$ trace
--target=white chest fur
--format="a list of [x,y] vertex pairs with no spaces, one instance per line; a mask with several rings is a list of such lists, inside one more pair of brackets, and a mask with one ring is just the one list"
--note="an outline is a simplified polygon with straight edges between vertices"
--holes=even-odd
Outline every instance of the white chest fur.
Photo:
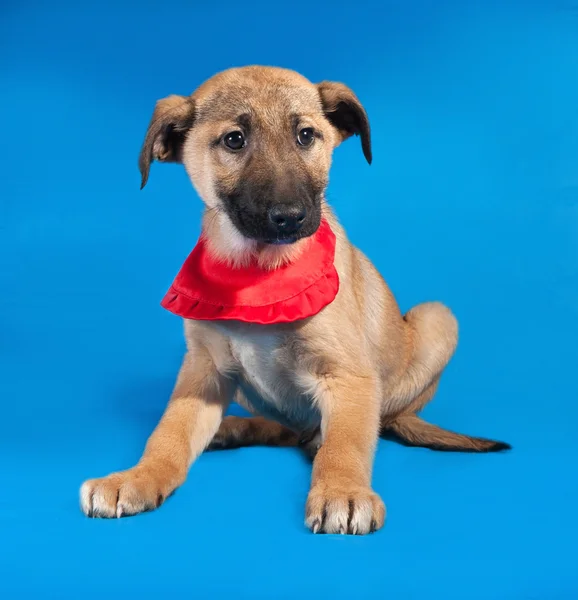
[[247,401],[256,412],[276,420],[301,427],[317,422],[319,418],[318,412],[311,399],[296,383],[299,379],[295,370],[290,367],[283,335],[273,332],[251,328],[235,328],[223,327],[222,332],[227,338],[234,369],[238,375],[241,388]]
[[231,334],[228,337],[232,356],[241,376],[254,388],[257,393],[270,402],[276,403],[276,398],[283,395],[283,388],[287,386],[286,374],[279,361],[279,356],[280,339],[277,335],[265,333],[250,333],[244,332]]

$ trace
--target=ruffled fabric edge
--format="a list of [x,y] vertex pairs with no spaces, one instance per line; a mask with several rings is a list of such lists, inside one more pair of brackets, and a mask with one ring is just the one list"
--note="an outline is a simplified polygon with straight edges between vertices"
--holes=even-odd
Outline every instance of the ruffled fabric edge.
[[161,302],[161,306],[167,310],[183,318],[193,320],[232,320],[265,325],[281,323],[290,323],[314,316],[334,300],[339,289],[339,276],[333,264],[330,269],[306,289],[288,299],[261,306],[225,306],[209,303],[199,299],[192,298],[177,289],[172,285]]

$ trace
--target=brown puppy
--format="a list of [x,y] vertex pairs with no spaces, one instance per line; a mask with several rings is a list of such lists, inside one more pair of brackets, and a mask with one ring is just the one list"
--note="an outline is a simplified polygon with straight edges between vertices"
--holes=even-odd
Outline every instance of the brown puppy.
[[[190,465],[207,447],[224,448],[255,444],[296,446],[303,443],[314,456],[312,482],[306,509],[306,525],[315,532],[366,534],[383,526],[386,507],[371,487],[373,457],[379,433],[393,434],[407,444],[446,450],[486,452],[508,448],[507,444],[448,432],[421,420],[416,414],[435,394],[441,373],[455,351],[458,335],[457,322],[448,309],[439,303],[421,304],[402,316],[392,294],[369,260],[350,242],[324,200],[333,149],[351,135],[360,135],[364,156],[371,163],[370,128],[366,112],[353,92],[343,84],[324,82],[316,86],[295,72],[270,67],[247,67],[225,71],[208,80],[191,97],[171,96],[158,102],[141,152],[140,165],[144,187],[152,160],[182,162],[206,207],[203,229],[213,253],[238,266],[255,256],[262,265],[272,269],[297,257],[305,240],[317,230],[322,216],[328,220],[337,238],[335,265],[340,277],[340,290],[335,300],[313,318],[283,325],[258,325],[227,321],[184,321],[188,350],[165,414],[149,440],[136,467],[82,484],[81,505],[87,516],[118,517],[153,509],[185,481]],[[252,418],[222,417],[232,398],[258,416]],[[269,242],[281,237],[290,243],[280,246]],[[270,218],[281,209],[281,219]]]

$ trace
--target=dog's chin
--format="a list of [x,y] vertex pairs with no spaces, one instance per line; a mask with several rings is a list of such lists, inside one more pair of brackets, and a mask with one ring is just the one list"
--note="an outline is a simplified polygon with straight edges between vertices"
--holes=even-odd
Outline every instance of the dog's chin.
[[298,240],[298,238],[289,238],[285,239],[269,240],[264,240],[264,244],[269,245],[277,246],[290,245],[296,243]]
[[266,235],[259,237],[250,237],[261,245],[278,246],[289,246],[297,244],[301,241],[309,238],[315,234],[319,228],[320,222],[308,223],[304,228],[294,235],[284,236],[269,237]]
[[263,268],[273,270],[289,263],[296,261],[302,254],[311,236],[306,237],[288,238],[261,242],[257,244],[257,248],[256,257],[259,265]]
[[288,246],[297,243],[301,240],[310,237],[311,234],[305,233],[307,234],[299,234],[292,236],[272,238],[263,238],[257,239],[257,242],[263,245],[280,246]]
[[312,237],[316,233],[318,226],[316,227],[308,227],[294,236],[280,237],[274,239],[262,238],[257,240],[257,258],[259,263],[263,268],[272,269],[276,269],[285,264],[293,262],[300,257]]

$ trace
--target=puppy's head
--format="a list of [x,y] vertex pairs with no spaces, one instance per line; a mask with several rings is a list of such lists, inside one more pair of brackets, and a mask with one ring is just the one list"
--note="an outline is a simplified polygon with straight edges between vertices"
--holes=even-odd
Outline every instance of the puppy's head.
[[333,148],[352,135],[359,135],[364,156],[371,163],[370,128],[366,112],[353,92],[341,83],[325,82],[315,85],[293,71],[269,67],[243,67],[222,72],[209,79],[189,97],[170,96],[158,102],[148,129],[139,160],[143,187],[147,182],[151,161],[182,162],[195,188],[207,207],[203,230],[215,253],[234,263],[241,263],[252,256],[258,256],[262,263],[275,266],[296,256],[306,239],[319,227]]

